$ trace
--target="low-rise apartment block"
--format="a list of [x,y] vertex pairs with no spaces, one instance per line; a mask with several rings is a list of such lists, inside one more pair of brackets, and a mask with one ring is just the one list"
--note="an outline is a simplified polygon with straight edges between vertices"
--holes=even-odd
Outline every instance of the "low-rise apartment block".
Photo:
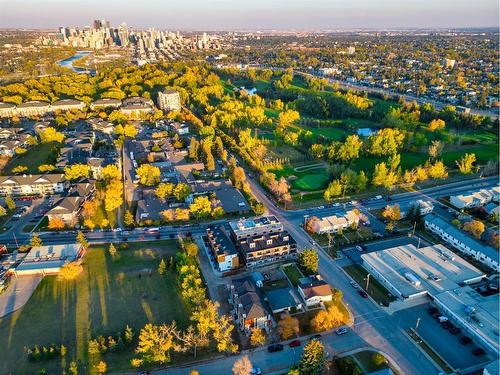
[[459,209],[473,208],[483,206],[493,201],[498,201],[500,193],[500,187],[496,186],[491,189],[481,189],[473,193],[454,196],[450,196],[450,204]]
[[247,267],[251,267],[266,263],[272,262],[280,260],[284,260],[297,255],[297,248],[296,241],[291,237],[287,231],[283,231],[276,233],[264,234],[247,238],[241,239],[237,241],[237,247],[240,251],[243,261]]
[[319,234],[332,233],[336,233],[342,230],[346,229],[350,227],[357,227],[359,222],[359,216],[352,210],[351,210],[340,216],[334,215],[326,217],[319,219],[315,217],[311,218],[309,224],[309,228],[315,233]]
[[474,239],[450,223],[439,217],[433,214],[425,216],[425,228],[438,236],[456,249],[465,254],[470,256],[494,270],[496,271],[500,271],[499,262],[499,251],[490,246],[485,245]]
[[223,225],[207,229],[207,235],[211,250],[220,272],[225,272],[239,268],[240,265],[238,252],[235,246]]
[[0,176],[0,196],[5,196],[10,195],[14,196],[33,195],[43,195],[60,194],[67,190],[69,186],[69,180],[68,182],[63,174],[45,174],[41,175],[27,175],[5,176]]
[[179,111],[181,108],[180,94],[177,91],[170,89],[158,93],[158,104],[161,110],[165,112],[175,111]]

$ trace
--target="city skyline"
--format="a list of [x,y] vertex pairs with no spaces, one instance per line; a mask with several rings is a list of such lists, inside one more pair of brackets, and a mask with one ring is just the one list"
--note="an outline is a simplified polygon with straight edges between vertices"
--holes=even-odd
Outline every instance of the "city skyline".
[[[103,4],[93,0],[88,1],[64,2],[60,0],[52,0],[41,3],[33,0],[23,0],[15,3],[2,0],[0,4],[0,28],[57,28],[61,26],[87,26],[90,19],[94,19],[97,11],[100,18],[109,19],[115,26],[124,21],[131,26],[137,28],[153,27],[167,29],[191,30],[306,29],[310,30],[329,29],[360,29],[451,28],[478,28],[498,26],[498,2],[490,0],[481,0],[476,2],[472,8],[466,0],[453,1],[449,0],[441,1],[437,4],[429,0],[418,2],[406,3],[404,7],[396,0],[384,0],[375,2],[366,0],[357,2],[355,6],[346,1],[336,1],[316,0],[307,2],[296,0],[289,1],[279,0],[265,2],[260,0],[254,1],[241,1],[236,4],[227,0],[220,0],[209,3],[193,0],[181,4],[169,1],[150,0],[138,13],[136,4],[129,0],[118,2],[113,0]],[[178,17],[183,14],[188,16]]]

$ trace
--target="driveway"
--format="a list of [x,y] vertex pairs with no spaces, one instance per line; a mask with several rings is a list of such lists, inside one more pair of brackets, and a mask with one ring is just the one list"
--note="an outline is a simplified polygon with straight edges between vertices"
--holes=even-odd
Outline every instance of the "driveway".
[[0,295],[0,318],[11,313],[25,305],[42,279],[42,275],[33,275],[31,276],[26,276],[12,277],[11,282],[7,289]]

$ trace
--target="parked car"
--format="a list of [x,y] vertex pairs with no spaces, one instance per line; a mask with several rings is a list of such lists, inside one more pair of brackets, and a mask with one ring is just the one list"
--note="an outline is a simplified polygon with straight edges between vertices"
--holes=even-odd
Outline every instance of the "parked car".
[[431,307],[427,309],[427,312],[431,315],[439,311],[436,307]]
[[292,341],[289,344],[290,347],[297,347],[301,345],[301,341],[297,339]]
[[272,353],[275,352],[282,351],[284,347],[283,346],[282,344],[273,344],[267,347],[268,351],[268,352]]
[[251,371],[251,375],[260,375],[262,374],[262,370],[258,367],[253,367]]
[[356,247],[355,245],[355,249],[360,252],[362,252],[364,250],[362,246],[357,245]]
[[477,349],[472,350],[472,354],[475,356],[480,356],[485,354],[485,350],[484,350],[481,348],[475,348]]
[[438,318],[439,322],[442,323],[443,323],[449,320],[446,316],[442,315],[441,314]]
[[368,298],[368,297],[367,293],[363,290],[358,290],[358,294],[362,297],[364,298]]
[[442,328],[447,329],[452,328],[450,327],[450,323],[449,321],[445,321],[441,323]]
[[346,334],[348,332],[346,327],[342,327],[338,329],[335,332],[336,334],[340,336],[341,335]]
[[308,339],[311,341],[312,340],[321,340],[322,337],[321,334],[316,334],[312,336]]
[[433,312],[432,317],[433,317],[437,319],[440,315],[441,317],[441,312],[438,311],[434,313]]
[[450,328],[450,333],[453,335],[455,335],[461,332],[461,329],[457,327],[454,327]]
[[350,285],[355,289],[359,289],[359,285],[354,281],[350,281]]
[[462,336],[459,340],[459,341],[462,345],[466,345],[472,342],[472,339],[470,337],[466,336]]

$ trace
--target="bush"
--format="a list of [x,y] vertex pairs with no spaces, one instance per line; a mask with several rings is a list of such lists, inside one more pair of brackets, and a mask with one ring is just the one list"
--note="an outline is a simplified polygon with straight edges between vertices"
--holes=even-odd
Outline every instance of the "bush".
[[64,357],[67,351],[66,347],[63,345],[58,346],[52,343],[51,346],[47,347],[44,346],[40,348],[37,344],[32,348],[25,347],[25,351],[27,355],[30,362],[37,362],[49,360],[60,357]]

